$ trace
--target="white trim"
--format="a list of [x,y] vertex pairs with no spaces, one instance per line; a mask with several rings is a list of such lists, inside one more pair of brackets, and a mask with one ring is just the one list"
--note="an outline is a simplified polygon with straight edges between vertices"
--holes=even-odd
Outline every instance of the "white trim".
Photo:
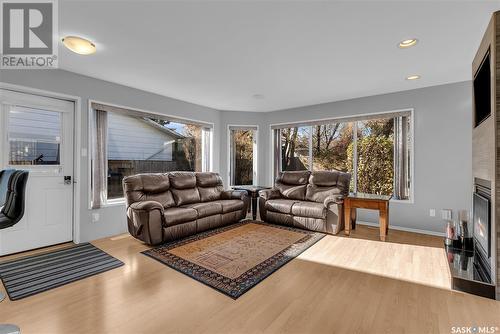
[[232,179],[230,174],[231,170],[231,127],[237,127],[242,129],[247,128],[254,131],[254,136],[255,144],[253,148],[253,180],[252,185],[258,185],[258,160],[259,138],[259,125],[239,124],[227,124],[226,130],[227,136],[227,170],[226,174],[227,178],[227,183],[230,187],[235,185],[232,184]]
[[[269,151],[271,166],[271,171],[269,176],[269,180],[268,186],[274,187],[274,175],[275,169],[274,158],[275,160],[274,153],[275,153],[274,148],[275,148],[274,137],[272,125],[269,125],[270,133],[269,132],[270,137],[270,141],[271,145],[270,144],[271,149]],[[280,144],[280,153],[281,151],[281,142]]]
[[371,116],[403,112],[407,111],[413,112],[414,108],[403,108],[401,109],[392,110],[388,111],[374,112],[359,114],[343,116],[325,118],[296,121],[294,122],[288,122],[276,123],[270,124],[270,127],[274,127],[282,125],[300,125],[305,123],[314,122],[337,122],[344,119],[349,119],[354,117],[358,118],[359,117]]
[[[147,110],[136,108],[90,99],[88,101],[88,127],[87,131],[88,135],[88,152],[87,156],[88,170],[88,196],[87,201],[89,210],[99,210],[92,208],[92,156],[93,152],[92,133],[92,127],[94,119],[94,114],[92,106],[93,103],[105,105],[112,107],[131,110],[151,115],[156,115],[166,117],[170,117],[180,122],[185,121],[188,123],[191,122],[203,127],[203,124],[207,125],[211,132],[210,137],[210,171],[213,171],[213,139],[215,124],[211,122],[200,121],[179,116],[172,115],[149,111]],[[120,205],[126,201],[122,196],[121,198],[112,199],[102,204],[100,209],[108,207]]]
[[[390,229],[416,233],[430,235],[442,237],[446,236],[444,232],[440,232],[432,231],[421,229],[417,229],[408,227],[404,227],[395,225],[390,225],[389,228]],[[356,224],[358,224],[372,227],[376,227],[379,228],[379,224],[370,222],[356,220]]]
[[[270,141],[272,148],[274,144],[273,126],[286,125],[295,125],[299,126],[303,123],[321,121],[327,121],[338,122],[344,119],[348,119],[353,117],[357,117],[381,115],[402,112],[410,112],[410,126],[411,130],[410,145],[410,172],[411,176],[410,191],[410,195],[408,200],[392,200],[390,202],[406,204],[415,204],[415,199],[414,197],[415,191],[415,134],[414,127],[415,123],[414,108],[405,108],[401,109],[387,111],[367,113],[356,115],[342,116],[334,118],[328,118],[309,120],[304,120],[295,122],[275,123],[269,125],[270,131]],[[270,150],[271,171],[270,180],[271,186],[274,182],[273,178],[274,164],[274,158],[273,156],[274,150]]]
[[76,244],[80,243],[80,218],[81,176],[81,170],[80,166],[81,160],[81,133],[82,115],[81,110],[82,106],[81,101],[81,97],[72,95],[65,94],[24,86],[0,82],[0,88],[1,88],[27,94],[40,95],[38,96],[60,99],[70,101],[74,103],[74,141],[74,153],[73,160],[74,164],[73,169],[73,242]]
[[209,126],[214,127],[214,122],[209,122],[192,119],[180,116],[173,115],[150,111],[148,110],[132,107],[120,105],[112,103],[105,102],[92,99],[89,99],[89,109],[92,110],[92,103],[100,104],[105,105],[116,108],[127,109],[131,111],[135,111],[147,114],[173,118],[176,121],[183,121],[196,123],[201,126],[204,124]]

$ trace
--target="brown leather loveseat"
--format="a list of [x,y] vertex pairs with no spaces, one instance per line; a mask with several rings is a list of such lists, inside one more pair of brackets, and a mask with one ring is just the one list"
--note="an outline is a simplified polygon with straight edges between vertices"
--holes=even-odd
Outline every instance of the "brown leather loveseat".
[[285,225],[332,234],[336,234],[344,228],[343,201],[344,196],[348,195],[351,174],[338,171],[295,171],[291,172],[281,172],[277,178],[273,189],[261,191],[259,199],[259,207],[261,219],[270,223]]
[[123,178],[123,186],[126,202],[128,227],[130,234],[150,245],[154,245],[177,239],[203,231],[237,222],[246,216],[250,200],[245,192],[233,191],[224,191],[221,177],[216,173],[174,172],[169,173],[147,174],[140,174]]

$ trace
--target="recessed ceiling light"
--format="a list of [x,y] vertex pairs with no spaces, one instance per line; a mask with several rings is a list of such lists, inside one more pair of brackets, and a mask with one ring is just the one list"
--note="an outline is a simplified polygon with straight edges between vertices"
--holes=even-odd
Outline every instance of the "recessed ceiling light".
[[416,39],[408,39],[401,41],[398,46],[400,47],[398,48],[408,48],[413,46],[417,44],[418,40]]
[[411,76],[407,76],[406,79],[407,80],[415,80],[420,79],[420,75],[409,75]]
[[264,99],[264,95],[260,94],[255,94],[254,93],[253,98],[258,99]]
[[96,48],[95,44],[88,40],[84,38],[76,36],[67,36],[62,39],[62,44],[70,50],[78,54],[84,55],[88,55],[92,54],[96,52]]

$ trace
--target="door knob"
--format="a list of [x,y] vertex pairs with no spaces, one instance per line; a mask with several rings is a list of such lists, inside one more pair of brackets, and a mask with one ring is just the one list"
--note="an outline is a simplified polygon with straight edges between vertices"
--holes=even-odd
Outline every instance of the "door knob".
[[70,185],[71,183],[71,178],[72,180],[71,176],[64,176],[64,184],[66,185]]

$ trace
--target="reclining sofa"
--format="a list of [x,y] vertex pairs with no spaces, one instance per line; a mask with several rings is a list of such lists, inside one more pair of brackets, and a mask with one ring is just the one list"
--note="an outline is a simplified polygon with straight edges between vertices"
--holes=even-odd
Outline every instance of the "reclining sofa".
[[336,234],[344,228],[343,198],[348,195],[351,175],[340,171],[292,171],[288,172],[281,172],[276,179],[274,188],[259,192],[259,207],[261,220],[271,223],[285,225],[332,234]]
[[170,173],[140,174],[123,178],[123,188],[126,201],[128,228],[131,235],[140,240],[150,245],[155,245],[174,240],[207,230],[237,222],[246,216],[250,201],[245,191],[224,191],[221,176],[215,173],[177,172]]

